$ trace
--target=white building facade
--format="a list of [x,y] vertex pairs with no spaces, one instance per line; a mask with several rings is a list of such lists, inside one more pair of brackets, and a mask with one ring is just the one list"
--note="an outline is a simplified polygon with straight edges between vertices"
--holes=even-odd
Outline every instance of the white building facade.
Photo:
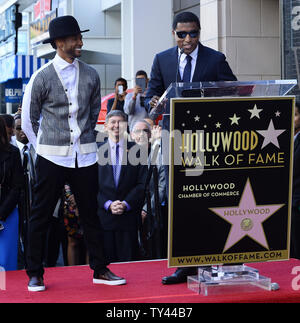
[[[281,79],[289,77],[284,72],[284,59],[283,41],[285,24],[290,24],[289,18],[283,15],[283,7],[289,2],[292,11],[298,13],[297,9],[296,0],[151,0],[90,0],[86,1],[78,0],[4,0],[0,1],[0,14],[6,6],[17,2],[24,21],[28,21],[27,27],[38,22],[35,12],[38,4],[43,5],[51,3],[50,11],[44,10],[43,15],[55,10],[57,15],[74,15],[82,29],[90,29],[90,32],[83,34],[84,48],[82,59],[96,68],[100,75],[102,86],[102,96],[113,92],[114,81],[119,77],[123,77],[128,81],[129,87],[133,87],[136,71],[142,69],[150,74],[153,59],[156,53],[175,45],[172,33],[172,21],[175,14],[182,11],[191,11],[199,16],[201,24],[201,42],[205,45],[223,52],[226,56],[233,71],[239,80],[244,81]],[[33,37],[28,27],[28,54],[41,58],[51,59],[55,53],[50,45],[42,45],[38,38]],[[39,30],[41,39],[47,37],[47,24],[44,24],[44,30]],[[292,22],[293,16],[291,11],[290,19]]]

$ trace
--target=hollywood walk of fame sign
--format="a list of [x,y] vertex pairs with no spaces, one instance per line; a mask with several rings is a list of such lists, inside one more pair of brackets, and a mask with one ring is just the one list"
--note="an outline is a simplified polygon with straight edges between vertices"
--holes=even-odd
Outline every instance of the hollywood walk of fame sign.
[[219,98],[171,99],[171,155],[169,185],[169,266],[171,267],[245,263],[289,259],[291,197],[292,159],[294,97],[287,96],[283,97]]

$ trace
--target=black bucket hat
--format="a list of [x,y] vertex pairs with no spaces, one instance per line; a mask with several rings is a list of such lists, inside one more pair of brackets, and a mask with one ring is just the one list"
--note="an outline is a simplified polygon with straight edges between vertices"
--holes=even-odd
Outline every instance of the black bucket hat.
[[49,33],[50,37],[42,42],[45,44],[50,43],[56,39],[70,36],[75,35],[86,32],[90,31],[89,30],[85,30],[81,31],[78,24],[77,20],[72,16],[68,15],[64,16],[61,16],[54,19],[50,21],[49,28]]

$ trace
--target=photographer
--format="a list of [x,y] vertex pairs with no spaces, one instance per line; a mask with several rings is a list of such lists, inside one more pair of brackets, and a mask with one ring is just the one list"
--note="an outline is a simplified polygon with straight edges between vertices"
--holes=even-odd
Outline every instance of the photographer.
[[145,94],[147,89],[148,83],[148,77],[146,71],[141,70],[136,73],[136,85],[133,92],[128,94],[125,99],[124,111],[128,116],[128,126],[131,131],[132,126],[136,121],[141,119],[148,118],[148,113],[145,107]]
[[112,98],[108,100],[107,105],[107,114],[111,111],[115,110],[119,110],[123,112],[124,112],[124,106],[125,98],[127,94],[127,92],[126,92],[128,87],[127,82],[124,78],[118,78],[115,82],[115,97]]

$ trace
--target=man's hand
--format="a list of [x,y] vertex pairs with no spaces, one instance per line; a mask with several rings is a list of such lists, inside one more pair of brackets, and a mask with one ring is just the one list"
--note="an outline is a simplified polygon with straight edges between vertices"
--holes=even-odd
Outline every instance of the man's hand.
[[151,139],[153,143],[156,140],[161,138],[162,128],[160,125],[154,125],[151,132]]
[[140,86],[136,85],[134,89],[133,99],[136,100],[137,95],[140,93],[142,93],[142,88]]
[[125,90],[122,94],[118,94],[118,100],[120,101],[124,101],[127,94],[127,93]]
[[165,98],[159,103],[160,97],[154,95],[149,103],[151,110],[149,116],[151,118],[155,118],[155,120],[158,116],[159,115],[164,114],[166,110],[166,105],[168,100],[169,99]]
[[127,92],[125,91],[121,94],[120,95],[117,87],[115,90],[115,100],[121,101],[125,101],[124,100],[127,94]]
[[125,212],[126,208],[126,204],[118,200],[115,201],[110,204],[110,209],[112,213],[112,214],[117,215],[121,215]]
[[147,217],[147,212],[143,210],[141,212],[142,225]]
[[149,104],[150,104],[150,105],[152,109],[157,107],[158,102],[160,98],[161,97],[155,96],[153,96]]

